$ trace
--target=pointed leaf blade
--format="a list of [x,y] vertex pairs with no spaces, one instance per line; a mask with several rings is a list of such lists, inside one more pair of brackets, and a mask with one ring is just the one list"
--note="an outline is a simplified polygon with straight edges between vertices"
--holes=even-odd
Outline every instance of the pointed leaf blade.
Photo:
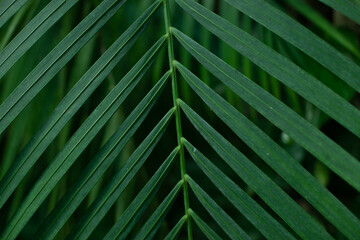
[[82,219],[69,235],[68,239],[87,239],[98,224],[118,198],[122,192],[144,163],[164,133],[175,110],[171,109],[156,126],[130,157],[117,175],[115,175],[111,181],[90,207],[89,209]]
[[140,230],[138,234],[136,235],[135,239],[142,239],[140,240],[148,239],[152,239],[154,235],[160,226],[160,225],[165,217],[169,211],[177,196],[182,186],[182,181],[180,181],[173,189],[163,201],[148,220]]
[[48,195],[63,176],[76,160],[78,156],[82,153],[91,141],[110,118],[114,114],[121,104],[136,86],[148,69],[167,38],[163,36],[138,62],[105,98],[81,126],[68,142],[60,153],[56,157],[52,163],[45,171],[32,189],[27,197],[24,201],[15,215],[7,226],[2,236],[4,239],[15,238]]
[[209,10],[192,0],[177,0],[176,2],[186,11],[191,15],[201,24],[210,31],[232,47],[241,54],[245,56],[260,67],[312,103],[342,125],[348,129],[357,136],[360,137],[360,121],[353,121],[353,119],[360,119],[360,111],[312,76],[304,71],[289,60],[276,52],[252,36],[243,31]]
[[79,179],[75,185],[63,198],[56,206],[53,211],[44,222],[45,224],[39,228],[38,235],[38,239],[53,239],[57,233],[96,184],[101,177],[114,161],[138,128],[141,125],[152,108],[157,101],[169,76],[169,72],[164,75],[164,76],[139,104],[123,123],[90,163],[88,167],[84,170],[84,174]]
[[57,45],[33,70],[18,86],[12,93],[0,106],[0,135],[18,115],[45,86],[65,65],[98,31],[118,10],[126,0],[119,1],[113,0],[105,0],[76,27],[67,36],[64,40]]
[[240,97],[265,117],[282,130],[336,173],[359,191],[360,191],[360,162],[348,153],[314,126],[297,114],[283,103],[263,89],[251,80],[246,77],[213,54],[188,37],[177,29],[172,29],[175,36],[188,51],[215,76],[226,85]]
[[271,4],[263,0],[240,1],[230,0],[225,0],[230,4],[240,11],[249,16],[267,28],[292,44],[316,60],[321,64],[343,80],[358,92],[360,92],[360,82],[357,77],[360,76],[360,67],[338,51],[325,41],[284,13],[271,5]]
[[186,221],[187,217],[185,216],[183,216],[173,228],[164,239],[165,240],[175,240],[183,227]]
[[229,178],[212,163],[190,143],[184,139],[184,144],[190,154],[197,164],[214,184],[237,209],[263,234],[266,239],[295,239],[290,233],[249,196]]
[[124,32],[119,38],[98,60],[84,75],[70,91],[57,107],[47,121],[30,141],[14,162],[10,169],[0,182],[0,209],[3,205],[28,172],[70,119],[85,102],[127,52],[139,37],[141,33],[147,25],[149,19],[157,8],[159,4],[155,3]]
[[193,210],[189,209],[189,212],[192,219],[194,219],[195,222],[201,230],[206,236],[209,240],[221,240],[221,239],[206,223],[206,222],[201,219]]
[[221,207],[202,189],[194,180],[187,176],[187,180],[191,188],[200,202],[209,213],[228,235],[232,239],[251,239],[247,234]]
[[126,239],[128,235],[132,229],[133,225],[139,220],[158,190],[159,190],[160,186],[166,175],[165,173],[172,163],[179,150],[178,147],[172,151],[168,157],[153,176],[143,188],[130,204],[129,206],[109,231],[104,238],[104,240],[119,239]]

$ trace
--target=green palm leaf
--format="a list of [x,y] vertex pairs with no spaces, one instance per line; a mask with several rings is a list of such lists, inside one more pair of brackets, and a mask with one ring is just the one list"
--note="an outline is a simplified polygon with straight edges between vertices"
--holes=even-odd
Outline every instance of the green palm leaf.
[[3,235],[4,238],[12,238],[16,236],[50,192],[51,190],[70,167],[81,153],[100,130],[107,121],[114,113],[140,80],[144,73],[149,67],[152,62],[154,57],[166,39],[163,37],[153,46],[112,91],[94,111],[73,136],[64,148],[57,156],[38,181],[8,226]]
[[356,90],[360,92],[360,83],[357,78],[360,73],[360,67],[351,61],[346,57],[325,41],[318,37],[313,33],[295,21],[290,17],[278,10],[270,4],[263,0],[247,1],[242,1],[226,0],[234,7],[245,14],[252,17],[256,21],[297,47],[316,60],[342,79]]
[[173,29],[174,34],[189,52],[190,52],[212,73],[220,80],[253,107],[260,113],[285,132],[315,156],[331,169],[338,174],[356,188],[360,191],[360,163],[352,156],[327,137],[312,125],[298,115],[284,104],[240,73],[192,40],[176,29]]
[[360,124],[353,121],[353,118],[360,118],[360,111],[351,105],[338,95],[287,59],[282,56],[259,41],[199,4],[192,0],[177,0],[180,6],[208,29],[239,52],[251,60],[260,67],[280,81],[298,93],[341,124],[359,137],[360,137]]
[[109,167],[141,124],[145,119],[147,115],[157,100],[169,74],[166,74],[146,97],[140,103],[123,123],[113,136],[109,140],[91,162],[89,166],[85,171],[84,175],[79,179],[78,183],[63,199],[56,207],[52,214],[48,215],[48,221],[44,221],[46,225],[41,228],[41,234],[45,239],[49,239],[53,238],[67,220],[94,186],[99,179]]
[[146,26],[146,23],[153,12],[159,4],[154,5],[127,30],[104,54],[87,72],[77,83],[58,106],[55,110],[53,114],[23,151],[18,158],[0,184],[0,209],[7,199],[23,178],[60,131],[76,112],[84,103],[92,93],[101,83],[130,48],[139,36],[139,35]]
[[0,143],[0,239],[21,239],[214,239],[360,239],[359,201],[360,187],[360,127],[359,94],[360,90],[359,43],[360,5],[358,0],[308,0],[306,4],[301,1],[259,0],[155,0],[151,1],[101,0],[82,1],[74,0],[0,0]]
[[33,19],[11,42],[7,45],[5,49],[1,51],[0,56],[2,60],[0,63],[0,78],[2,78],[5,74],[13,65],[39,38],[69,10],[78,0],[68,1],[63,0],[61,1],[52,1],[36,16]]
[[[0,107],[0,135],[4,130],[36,95],[62,68],[91,38],[116,12],[122,5],[122,1],[110,1],[105,1],[100,5],[86,18],[54,49],[37,66],[23,81],[15,90],[4,102]],[[1,70],[2,73],[5,70]]]
[[[73,234],[69,234],[71,239],[87,239],[94,228],[100,221],[116,200],[129,182],[140,168],[156,145],[164,132],[168,123],[174,112],[172,108],[163,118],[146,138],[128,160],[126,165],[122,169],[112,180],[105,190],[103,194],[98,197],[92,205],[87,213],[77,227],[74,228]],[[159,173],[154,175],[164,175],[164,171],[159,171]],[[152,181],[158,181],[162,178],[158,176]],[[164,164],[164,167],[159,169],[163,170],[170,165]]]
[[135,238],[138,239],[144,239],[153,238],[154,235],[162,222],[162,221],[167,213],[178,193],[181,188],[182,182],[179,182],[163,201],[141,229]]
[[176,239],[183,226],[186,221],[186,216],[185,216],[183,217],[179,220],[179,221],[169,233],[164,239],[167,240],[171,240]]
[[190,209],[189,210],[189,214],[195,222],[199,227],[201,230],[206,236],[209,240],[221,240],[221,238],[207,225],[205,221],[204,221],[194,212]]
[[[155,174],[149,181],[143,189],[133,201],[116,223],[107,234],[104,239],[125,239],[129,233],[129,229],[131,229],[130,225],[134,225],[136,222],[141,216],[148,206],[151,200],[159,189],[160,185],[158,181],[159,177]],[[158,173],[164,174],[164,170],[166,170],[172,162],[177,154],[179,149],[178,148],[172,151],[172,152],[162,165],[164,166],[159,168]],[[178,183],[177,190],[181,186],[181,182]]]
[[[185,141],[185,145],[192,157],[208,177],[227,198],[231,202],[233,203],[235,207],[255,225],[263,234],[267,239],[295,239],[284,228],[253,200],[244,192],[230,179],[223,173],[204,156],[192,145],[188,141],[184,140]],[[235,164],[231,164],[231,166],[235,166]]]
[[231,239],[250,239],[250,238],[243,229],[240,228],[236,223],[212,198],[193,180],[187,175],[187,179],[191,187],[196,196],[209,213],[214,219],[218,223]]
[[[329,192],[322,186],[301,166],[285,151],[274,142],[255,125],[247,119],[223,99],[212,90],[210,89],[194,75],[181,65],[175,64],[183,76],[190,85],[220,118],[261,157],[265,161],[276,171],[295,189],[321,212],[335,225],[348,236],[355,239],[360,233],[358,227],[360,223],[358,219]],[[316,236],[320,231],[313,227],[312,231],[315,235],[309,238],[310,239]],[[343,213],[344,215],[339,217],[338,213]],[[299,224],[294,224],[294,227],[298,228]],[[323,238],[328,238],[329,236],[324,235]],[[324,207],[328,204],[328,207]]]

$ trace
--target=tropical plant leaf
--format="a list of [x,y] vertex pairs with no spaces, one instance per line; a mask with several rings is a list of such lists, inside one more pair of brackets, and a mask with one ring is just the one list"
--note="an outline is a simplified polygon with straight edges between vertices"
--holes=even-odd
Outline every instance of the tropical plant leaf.
[[260,67],[309,101],[360,138],[360,123],[352,121],[355,117],[360,119],[360,111],[320,82],[290,61],[245,32],[231,24],[219,16],[192,0],[176,0],[179,5],[210,31]]
[[76,209],[116,158],[123,149],[135,132],[145,119],[153,106],[156,102],[170,74],[167,72],[164,76],[152,90],[148,94],[134,110],[115,133],[104,146],[95,157],[77,183],[54,209],[52,214],[49,215],[45,221],[45,225],[40,228],[37,234],[44,236],[39,239],[52,239]]
[[289,42],[316,60],[346,82],[357,91],[360,92],[360,81],[358,81],[358,77],[360,74],[360,67],[354,63],[348,58],[342,54],[333,47],[300,24],[264,0],[239,1],[231,0],[225,0],[230,4],[240,11],[249,16],[259,23]]
[[168,212],[176,197],[180,190],[182,185],[182,181],[176,185],[173,189],[163,201],[144,225],[135,237],[135,239],[152,239],[154,235],[160,226],[161,223],[165,216]]
[[7,227],[3,235],[4,239],[12,238],[16,237],[30,218],[45,199],[61,178],[67,171],[86,147],[115,112],[137,84],[150,66],[159,50],[163,44],[166,38],[162,37],[139,61],[99,105],[71,138],[61,152],[57,156],[41,177],[37,182]]
[[72,0],[68,1],[64,0],[53,0],[36,16],[32,20],[6,47],[6,48],[1,51],[0,56],[0,80],[6,73],[27,50],[53,25],[75,4],[79,1],[77,0]]
[[[274,142],[255,125],[229,104],[188,70],[180,64],[176,62],[176,66],[179,70],[184,78],[209,107],[250,147],[270,166],[292,186],[296,190],[306,199],[340,230],[350,238],[355,239],[360,236],[358,231],[359,221],[346,207],[321,185],[292,157],[278,145]],[[318,227],[313,227],[311,232],[316,235],[320,233]],[[330,238],[324,230],[322,238]],[[301,226],[295,224],[291,227],[297,228]],[[339,217],[339,213],[343,213],[343,217]],[[316,226],[316,221],[311,221]],[[302,234],[306,233],[302,230]]]
[[183,216],[170,232],[168,234],[164,239],[165,240],[172,240],[176,239],[179,233],[184,225],[186,221],[186,217],[188,216]]
[[293,0],[278,1],[272,0],[162,0],[144,1],[108,0],[0,0],[0,167],[0,239],[168,239],[285,239],[360,239],[359,217],[360,169],[358,146],[360,137],[360,111],[358,107],[360,90],[359,41],[356,23],[360,23],[360,0],[307,0],[307,4]]
[[205,221],[204,221],[191,209],[189,209],[189,214],[201,230],[207,237],[210,240],[221,240],[221,238],[207,225]]
[[[240,177],[282,218],[290,226],[301,236],[304,238],[310,239],[311,238],[310,234],[316,234],[318,228],[321,229],[303,210],[299,208],[295,202],[277,185],[270,178],[257,168],[255,164],[254,164],[217,132],[198,115],[182,102],[179,103],[190,120],[198,130],[214,149],[238,175]],[[298,221],[296,216],[301,216],[301,219],[308,219],[304,222],[296,222]],[[308,228],[314,230],[303,230],[300,228]],[[307,224],[301,227],[305,223]]]
[[126,239],[131,230],[133,226],[142,215],[159,189],[162,181],[159,181],[159,179],[164,180],[164,178],[159,178],[158,174],[164,174],[169,167],[172,163],[175,157],[179,150],[179,148],[175,148],[170,154],[169,157],[165,160],[163,164],[159,169],[157,173],[150,179],[146,185],[134,199],[126,210],[116,223],[113,226],[104,238],[108,240],[111,239]]
[[[174,113],[174,109],[171,109],[163,118],[140,145],[127,161],[127,163],[123,166],[121,171],[115,176],[113,178],[101,195],[96,199],[82,219],[69,235],[68,239],[87,239],[91,233],[113,204],[143,164],[157,144],[165,130],[170,120]],[[154,179],[159,180],[160,179],[159,175],[163,175],[165,173],[160,171]],[[164,165],[164,167],[168,165]]]
[[355,56],[360,57],[360,52],[356,45],[342,34],[341,31],[334,27],[331,23],[315,10],[311,8],[308,4],[294,0],[287,0],[285,1],[289,4],[305,17],[308,19],[327,34],[333,38],[331,39],[333,39],[348,50],[355,55]]
[[258,230],[263,233],[264,237],[268,239],[295,239],[287,230],[272,217],[253,200],[239,187],[230,179],[223,173],[203,155],[190,143],[184,139],[184,144],[190,154],[195,161],[198,165],[208,177],[236,208],[251,222],[255,225]]
[[344,150],[319,130],[298,115],[283,103],[273,96],[220,59],[205,49],[185,35],[176,29],[172,29],[176,37],[189,52],[212,73],[220,80],[245,101],[296,141],[336,173],[359,191],[360,191],[360,162]]
[[223,210],[194,180],[187,176],[186,178],[191,188],[200,202],[214,219],[218,223],[231,239],[251,239],[244,230]]
[[149,19],[160,4],[154,3],[139,19],[133,23],[105,53],[99,59],[76,84],[57,107],[49,119],[26,146],[15,162],[0,183],[0,209],[5,202],[27,173],[66,124],[73,116],[116,65],[129,50],[146,26]]
[[[74,29],[68,34],[66,38],[57,45],[33,70],[18,86],[10,96],[4,101],[0,107],[0,135],[7,127],[28,104],[41,90],[64,66],[96,33],[117,11],[122,5],[124,1],[105,0]],[[6,63],[6,64],[10,63],[9,59]],[[0,70],[0,72],[4,72],[4,70]]]

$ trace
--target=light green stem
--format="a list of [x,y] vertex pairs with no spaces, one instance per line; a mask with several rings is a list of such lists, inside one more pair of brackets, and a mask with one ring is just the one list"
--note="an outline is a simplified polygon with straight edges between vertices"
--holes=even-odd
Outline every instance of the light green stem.
[[[183,190],[184,200],[185,214],[188,215],[188,209],[190,208],[189,201],[188,186],[185,178],[186,174],[185,160],[184,153],[184,147],[181,140],[182,138],[182,133],[181,120],[180,109],[177,102],[178,98],[178,86],[176,74],[176,71],[174,67],[173,62],[175,59],[174,55],[173,40],[172,34],[170,29],[171,29],[170,17],[169,0],[164,0],[164,15],[166,32],[168,36],[168,53],[170,69],[171,70],[172,86],[173,104],[176,109],[175,113],[176,125],[177,139],[180,149],[179,153],[180,157],[180,164],[181,174],[183,182]],[[192,230],[191,221],[189,217],[187,219],[187,224],[188,240],[192,240]]]

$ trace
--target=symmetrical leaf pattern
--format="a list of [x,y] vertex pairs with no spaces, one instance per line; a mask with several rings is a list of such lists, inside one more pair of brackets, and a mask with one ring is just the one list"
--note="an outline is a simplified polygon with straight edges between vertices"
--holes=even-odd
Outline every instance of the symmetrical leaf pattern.
[[[334,121],[357,142],[360,135],[360,110],[350,99],[360,92],[360,52],[357,46],[312,8],[296,0],[283,0],[321,30],[327,32],[331,41],[322,38],[286,13],[275,1],[259,0],[167,0],[139,1],[130,5],[131,0],[99,0],[89,1],[67,0],[1,0],[0,6],[0,66],[0,133],[0,158],[0,178],[0,239],[129,239],[200,239],[336,239],[340,237],[355,240],[360,239],[359,208],[354,208],[330,191],[299,159],[257,121],[262,120],[295,143],[301,153],[330,171],[359,197],[360,187],[360,163],[353,151],[324,133],[319,126],[327,121]],[[84,10],[86,17],[77,16],[78,22],[62,34],[61,40],[27,68],[20,66],[54,28],[58,35],[59,22],[72,18],[76,7]],[[358,0],[318,0],[356,23],[360,25],[360,5]],[[112,34],[106,29],[119,18],[119,11],[127,18],[134,10],[135,5],[141,12],[122,33],[116,38],[99,36]],[[48,87],[59,77],[63,91],[54,106],[49,103],[32,106]],[[27,113],[31,108],[53,108],[42,124],[34,124],[38,119]],[[303,111],[302,103],[315,109],[323,119],[314,123]],[[20,138],[25,128],[33,125],[38,126],[25,141]],[[96,39],[103,48],[97,57],[93,53]],[[116,72],[120,67],[125,73],[118,82]],[[28,22],[14,34],[17,25],[21,20]],[[26,73],[18,83],[12,78],[20,73]],[[295,200],[294,193],[305,202],[306,207]],[[167,217],[172,214],[174,221],[168,226]],[[257,34],[251,32],[251,24],[256,24]],[[232,60],[240,56],[242,67]],[[133,52],[134,45],[141,49],[141,54]],[[56,154],[48,154],[50,148],[57,148]],[[41,165],[32,178],[27,184],[28,177]],[[142,132],[136,144],[131,142]],[[104,83],[110,85],[109,90],[104,90]],[[20,118],[23,128],[16,127]],[[307,67],[312,63],[317,65],[312,68]],[[69,186],[60,191],[62,185]]]

